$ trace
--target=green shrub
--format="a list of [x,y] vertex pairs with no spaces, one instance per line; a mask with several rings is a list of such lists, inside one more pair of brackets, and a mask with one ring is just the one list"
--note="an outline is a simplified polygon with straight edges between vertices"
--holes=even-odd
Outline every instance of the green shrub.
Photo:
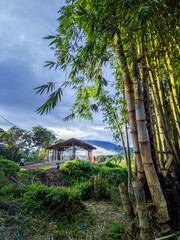
[[60,170],[69,175],[74,178],[73,179],[77,181],[84,182],[90,179],[92,175],[93,175],[98,173],[98,169],[91,164],[92,163],[81,161],[83,160],[75,160],[71,161],[68,161],[60,166]]
[[89,162],[85,162],[81,160],[75,160],[71,161],[68,161],[60,166],[60,170],[71,177],[71,181],[75,183],[80,182],[85,182],[89,180],[93,175],[96,175],[100,173],[101,171],[103,178],[109,179],[109,183],[112,184],[118,183],[122,181],[127,182],[127,169],[120,167],[119,167],[116,165],[112,164],[113,167],[110,167],[99,164],[95,166],[94,166]]
[[17,174],[20,170],[21,169],[20,166],[19,166],[15,163],[9,160],[4,159],[0,159],[0,172],[2,172],[5,176],[10,177],[10,176],[15,177],[17,176]]
[[120,167],[115,167],[111,168],[111,167],[102,166],[101,169],[102,174],[103,178],[109,179],[108,180],[109,184],[113,185],[117,185],[121,182],[123,181],[123,182],[127,183],[127,169]]
[[82,200],[87,200],[92,198],[93,194],[93,189],[92,182],[89,180],[88,182],[76,184],[77,185],[72,186],[72,188],[77,189],[75,190],[79,191],[80,196]]
[[54,216],[60,216],[64,214],[69,217],[79,211],[83,208],[83,205],[81,201],[81,195],[80,195],[78,190],[74,188],[64,187],[47,187],[41,184],[35,184],[27,187],[22,199],[22,207],[23,205],[25,211],[30,211],[28,210],[37,211],[46,211],[50,214]]
[[74,161],[69,161],[64,164],[60,166],[60,170],[64,173],[75,188],[81,190],[81,197],[84,201],[92,198],[95,199],[108,199],[118,205],[121,205],[121,200],[118,187],[118,184],[123,181],[123,182],[127,183],[127,171],[126,169],[116,165],[112,165],[113,167],[109,167],[103,164],[99,164],[95,166],[88,162],[84,162],[79,160],[72,160]]
[[110,189],[108,184],[108,180],[103,178],[101,173],[92,176],[90,180],[84,183],[80,183],[72,186],[72,188],[74,188],[78,190],[82,200],[95,199],[109,199],[110,201]]
[[114,167],[116,167],[116,165],[109,161],[108,161],[104,163],[105,166],[113,168]]

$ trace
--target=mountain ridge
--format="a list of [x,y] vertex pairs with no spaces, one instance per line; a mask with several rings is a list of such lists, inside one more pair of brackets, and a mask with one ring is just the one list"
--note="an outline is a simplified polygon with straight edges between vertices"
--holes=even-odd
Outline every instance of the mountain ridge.
[[[122,146],[118,146],[118,145],[108,141],[92,140],[81,140],[84,142],[91,145],[96,146],[100,148],[114,152],[114,155],[124,155],[124,151]],[[130,147],[130,154],[133,155],[133,148]]]

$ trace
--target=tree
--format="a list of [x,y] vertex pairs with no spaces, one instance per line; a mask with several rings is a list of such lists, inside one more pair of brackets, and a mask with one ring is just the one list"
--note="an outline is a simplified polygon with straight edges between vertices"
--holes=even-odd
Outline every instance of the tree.
[[40,126],[33,127],[32,130],[32,139],[33,147],[38,147],[39,151],[40,150],[49,146],[53,143],[55,142],[56,138],[55,134],[51,131],[48,130],[39,125]]
[[66,140],[60,138],[58,140],[57,138],[54,142],[54,144],[60,143]]
[[31,137],[30,132],[27,131],[14,126],[9,129],[9,131],[1,132],[0,135],[1,138],[4,143],[5,144],[6,144],[8,149],[11,153],[11,160],[14,161],[16,160],[18,151],[24,149],[29,145],[31,141]]
[[[0,129],[0,134],[5,132],[1,127]],[[0,144],[2,141],[1,136],[0,138]]]

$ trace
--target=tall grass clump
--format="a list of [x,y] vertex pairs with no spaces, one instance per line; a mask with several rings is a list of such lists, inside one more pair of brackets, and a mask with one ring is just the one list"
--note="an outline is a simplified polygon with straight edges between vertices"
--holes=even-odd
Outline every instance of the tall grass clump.
[[22,199],[22,205],[24,209],[25,212],[31,211],[34,212],[42,212],[47,213],[52,216],[57,217],[64,215],[70,217],[72,216],[84,208],[83,204],[81,200],[81,195],[80,195],[78,190],[74,188],[66,187],[49,187],[45,186],[42,184],[35,184],[33,185],[29,185],[26,189]]

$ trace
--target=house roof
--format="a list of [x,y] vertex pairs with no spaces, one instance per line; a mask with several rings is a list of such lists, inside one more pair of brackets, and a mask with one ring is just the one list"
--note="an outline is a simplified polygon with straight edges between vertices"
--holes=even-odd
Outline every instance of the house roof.
[[82,141],[75,138],[70,138],[72,139],[69,139],[60,143],[55,144],[48,147],[46,148],[50,150],[53,149],[55,149],[60,151],[61,149],[61,151],[69,148],[73,146],[78,146],[84,149],[89,150],[97,149],[97,148]]

